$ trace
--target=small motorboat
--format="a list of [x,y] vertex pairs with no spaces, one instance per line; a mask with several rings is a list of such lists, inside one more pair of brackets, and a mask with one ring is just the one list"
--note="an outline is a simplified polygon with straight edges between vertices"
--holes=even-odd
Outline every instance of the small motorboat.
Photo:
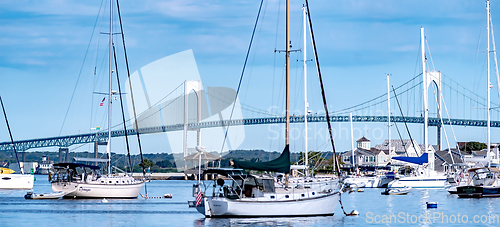
[[27,199],[58,199],[64,196],[66,193],[62,191],[58,191],[60,192],[47,193],[43,193],[37,194],[38,193],[29,192],[24,196],[26,200]]
[[41,193],[39,194],[31,192],[33,191],[27,192],[28,193],[24,196],[25,198],[26,199],[59,199],[68,194],[73,192],[74,191],[78,189],[76,188],[71,191],[67,192],[61,191],[50,193]]
[[380,193],[383,195],[404,195],[408,194],[411,190],[411,187],[405,187],[403,188],[387,188],[382,192]]

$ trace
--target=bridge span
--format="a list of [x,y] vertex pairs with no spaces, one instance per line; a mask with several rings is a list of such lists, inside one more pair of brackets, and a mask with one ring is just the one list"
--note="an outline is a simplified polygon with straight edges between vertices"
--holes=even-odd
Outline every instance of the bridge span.
[[[29,140],[14,141],[17,151],[25,151],[33,148],[50,147],[56,146],[59,147],[68,147],[72,145],[107,141],[107,132],[100,132],[96,133],[92,133],[54,137],[33,139]],[[218,127],[225,127],[229,125],[250,125],[273,124],[280,124],[285,123],[285,116],[280,117],[274,117],[256,118],[240,119],[220,121],[214,121],[191,123],[187,124],[187,129],[198,129]],[[487,120],[453,119],[443,119],[443,124],[459,126],[487,127]],[[176,131],[181,131],[185,128],[183,124],[143,128],[138,129],[140,134],[158,133]],[[387,122],[387,116],[353,116],[353,122]],[[308,115],[308,122],[326,122],[326,116],[322,115]],[[424,117],[405,117],[406,123],[420,124],[424,123]],[[331,122],[349,122],[349,116],[330,116]],[[303,123],[305,119],[303,115],[290,116],[290,123]],[[0,151],[13,151],[11,142],[2,142],[0,145]],[[439,118],[429,118],[428,123],[429,126],[436,126],[442,123]],[[113,130],[111,137],[117,137],[125,136],[125,130]],[[403,117],[397,116],[391,116],[391,122],[404,123]],[[500,121],[491,121],[491,127],[500,127]],[[128,136],[137,134],[135,129],[127,129]]]

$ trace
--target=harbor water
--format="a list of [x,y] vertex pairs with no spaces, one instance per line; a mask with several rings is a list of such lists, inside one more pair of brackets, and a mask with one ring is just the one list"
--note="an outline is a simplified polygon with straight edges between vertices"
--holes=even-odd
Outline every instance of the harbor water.
[[[188,207],[187,200],[194,200],[191,194],[194,181],[159,180],[148,183],[147,188],[149,196],[160,197],[168,193],[173,195],[172,199],[159,198],[146,200],[141,197],[137,199],[118,200],[110,199],[106,202],[100,199],[84,200],[63,199],[55,200],[27,200],[23,198],[27,190],[0,190],[0,226],[160,226],[364,226],[368,225],[385,226],[500,226],[500,198],[460,199],[455,195],[451,195],[443,189],[414,189],[407,195],[381,195],[383,189],[373,188],[365,188],[364,192],[342,193],[342,202],[347,213],[353,210],[359,211],[359,216],[345,216],[337,203],[336,215],[323,217],[291,217],[269,218],[205,218],[194,209]],[[33,190],[36,193],[52,192],[47,176],[37,175]],[[426,202],[437,202],[437,208],[427,208]]]

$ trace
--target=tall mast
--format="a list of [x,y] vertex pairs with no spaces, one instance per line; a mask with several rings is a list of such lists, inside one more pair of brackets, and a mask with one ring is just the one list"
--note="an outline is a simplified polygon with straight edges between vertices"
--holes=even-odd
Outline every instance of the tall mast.
[[355,162],[354,147],[354,143],[353,130],[352,115],[352,111],[350,114],[350,119],[349,117],[350,121],[351,141],[351,151],[352,165],[353,171],[355,168]]
[[108,104],[108,135],[107,150],[106,148],[108,159],[108,175],[111,175],[111,162],[110,158],[111,142],[111,120],[112,110],[111,106],[112,100],[112,65],[113,47],[112,49],[113,43],[113,32],[112,28],[113,8],[113,2],[114,1],[110,0],[110,17],[109,48],[109,83]]
[[[290,59],[289,61],[290,47],[289,27],[290,13],[290,0],[287,0],[286,3],[286,136],[285,134],[286,140],[286,146],[290,145],[289,144],[289,134],[290,114],[289,115],[290,104],[289,96],[290,90],[289,67]],[[288,179],[290,174],[286,174],[286,181],[285,186],[288,187],[289,183]]]
[[290,68],[289,64],[290,62],[289,58],[290,50],[290,40],[289,31],[290,25],[289,27],[290,13],[290,0],[287,0],[286,3],[286,132],[285,137],[286,141],[286,145],[289,145],[289,136],[290,112],[289,114],[290,104],[289,96],[290,90],[290,83],[289,74]]
[[308,112],[307,90],[307,66],[306,61],[307,63],[306,52],[306,9],[304,5],[303,8],[303,54],[304,82],[304,126],[305,130],[304,133],[305,141],[304,139],[305,147],[305,164],[306,168],[305,171],[305,175],[308,176],[308,124],[308,118],[307,120]]
[[424,29],[425,28],[421,27],[421,46],[422,66],[423,86],[424,95],[423,93],[424,102],[424,152],[427,152],[428,146],[428,90],[427,75],[425,61],[426,63],[425,52],[425,42]]
[[487,157],[490,158],[490,148],[491,144],[490,137],[490,91],[491,87],[490,78],[490,33],[489,28],[490,30],[490,23],[489,25],[490,19],[490,9],[489,0],[486,1],[487,19],[487,141],[488,145],[487,146]]
[[388,146],[389,150],[388,154],[390,158],[392,158],[391,147],[391,119],[390,121],[391,116],[390,99],[390,87],[389,74],[386,75],[387,85],[387,90],[388,108]]

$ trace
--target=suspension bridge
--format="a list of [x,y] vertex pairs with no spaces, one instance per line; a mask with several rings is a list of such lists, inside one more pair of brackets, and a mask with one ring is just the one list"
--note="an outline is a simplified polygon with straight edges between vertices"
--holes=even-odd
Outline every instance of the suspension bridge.
[[[452,79],[444,75],[439,80],[440,85],[435,88],[442,88],[436,93],[434,89],[435,100],[442,100],[445,104],[443,110],[445,116],[428,117],[428,125],[441,127],[443,125],[486,127],[487,123],[484,114],[487,104],[485,98],[460,85]],[[247,113],[265,115],[260,117],[225,120],[203,121],[198,118],[195,122],[183,121],[183,123],[139,128],[139,134],[164,133],[175,131],[196,131],[200,133],[201,129],[232,126],[245,125],[285,124],[285,117],[263,110],[238,103],[239,107]],[[422,107],[422,98],[423,85],[421,73],[394,89],[405,110],[404,117],[395,110],[390,120],[395,123],[425,124],[424,117],[420,114]],[[14,142],[17,150],[24,151],[35,148],[50,147],[69,147],[73,145],[101,142],[107,142],[107,132],[101,132],[22,140]],[[387,93],[386,93],[354,106],[330,112],[330,122],[350,122],[349,113],[374,112],[371,110],[387,111]],[[387,114],[371,115],[354,114],[351,122],[387,122],[388,118]],[[112,130],[111,137],[119,137],[136,134],[136,130],[129,126],[126,132],[122,129]],[[326,122],[326,115],[312,114],[307,114],[307,122]],[[0,151],[13,151],[12,142],[0,142]],[[291,123],[303,123],[305,115],[294,115],[290,118]],[[225,100],[226,106],[231,106],[234,96],[221,97],[217,95],[218,100]],[[186,85],[177,87],[176,89],[184,87],[184,94],[176,97],[170,97],[170,100],[179,100],[181,96],[185,95],[190,92]],[[498,109],[492,108],[491,111],[497,120],[500,115]],[[394,93],[390,93],[390,101],[392,106],[396,106]],[[491,121],[490,126],[500,128],[500,121]],[[187,120],[187,112],[182,113]],[[210,96],[215,96],[212,94],[206,93]],[[438,93],[441,98],[437,98]]]

